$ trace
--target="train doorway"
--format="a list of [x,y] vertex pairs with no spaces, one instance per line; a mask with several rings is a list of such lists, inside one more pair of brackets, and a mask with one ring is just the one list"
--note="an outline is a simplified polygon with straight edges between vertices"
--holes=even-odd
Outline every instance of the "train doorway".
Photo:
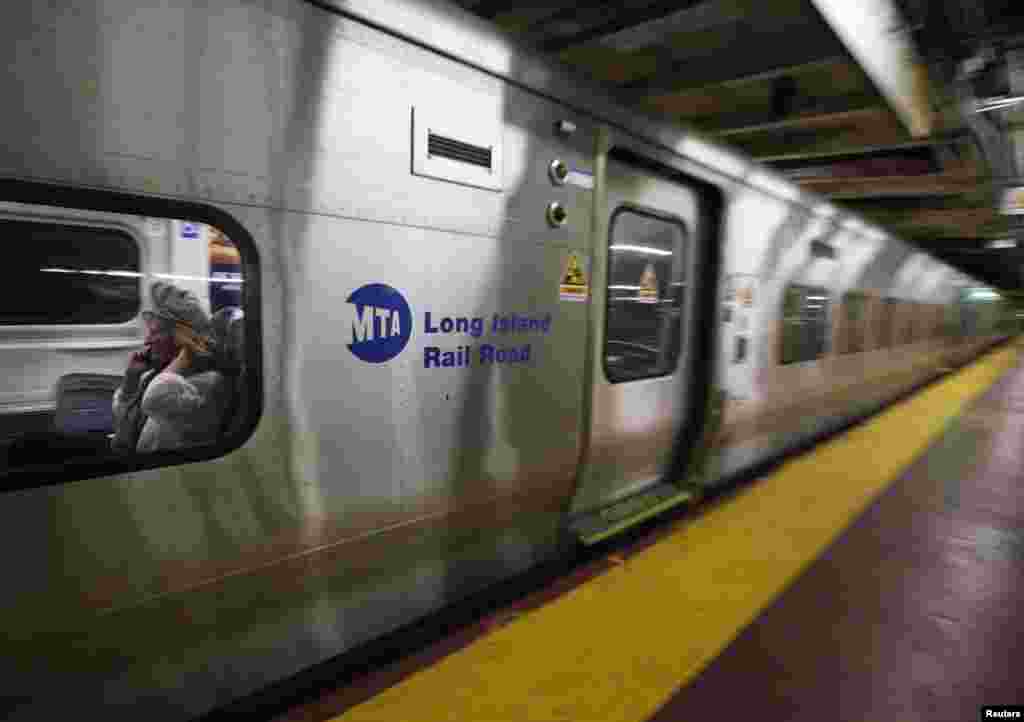
[[590,407],[587,444],[572,510],[576,531],[584,538],[613,533],[615,527],[656,506],[659,511],[680,492],[667,478],[681,429],[690,419],[694,355],[697,289],[701,232],[700,193],[681,178],[662,175],[611,154],[606,164],[604,206],[607,221],[595,242],[594,292],[591,313],[593,347],[589,373]]

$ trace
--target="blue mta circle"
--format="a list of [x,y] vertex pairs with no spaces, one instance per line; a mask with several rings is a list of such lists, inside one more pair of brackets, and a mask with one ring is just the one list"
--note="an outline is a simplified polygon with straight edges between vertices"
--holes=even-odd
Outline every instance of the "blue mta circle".
[[348,348],[360,360],[371,363],[383,363],[396,357],[409,342],[412,332],[412,315],[409,305],[401,293],[388,285],[375,283],[362,286],[347,297],[347,303],[352,304],[351,327],[344,330],[348,335]]

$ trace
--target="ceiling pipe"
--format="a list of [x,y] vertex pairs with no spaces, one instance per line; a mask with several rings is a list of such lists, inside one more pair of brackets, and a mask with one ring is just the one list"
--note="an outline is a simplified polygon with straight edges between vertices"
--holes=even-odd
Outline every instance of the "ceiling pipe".
[[972,80],[985,70],[986,60],[983,56],[977,56],[961,63],[953,83],[953,90],[961,118],[976,140],[992,176],[998,182],[1004,182],[1017,176],[1014,149],[1004,129],[1000,126],[997,117],[989,114],[994,108],[983,110],[978,109],[985,107],[985,102],[976,98]]

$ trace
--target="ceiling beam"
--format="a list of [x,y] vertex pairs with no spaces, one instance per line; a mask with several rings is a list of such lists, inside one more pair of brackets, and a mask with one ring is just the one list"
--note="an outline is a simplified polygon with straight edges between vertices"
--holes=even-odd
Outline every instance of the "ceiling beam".
[[867,145],[883,145],[907,141],[907,133],[889,109],[880,107],[847,114],[837,114],[809,117],[804,122],[777,127],[769,132],[753,133],[741,133],[719,136],[719,140],[727,143],[744,153],[757,159],[777,156],[784,152],[808,154],[813,153],[839,153]]
[[623,0],[613,3],[603,3],[599,0],[583,0],[570,4],[564,4],[558,0],[553,5],[552,11],[539,19],[532,22],[516,35],[523,42],[537,46],[546,38],[551,37],[561,31],[563,34],[576,31],[586,23],[593,22],[595,16],[602,18],[614,13],[623,12]]
[[[470,2],[461,2],[462,6],[474,14],[489,20],[493,20],[503,13],[522,10],[530,10],[546,8],[550,8],[552,15],[560,10],[560,3],[549,0],[481,0],[474,4]],[[576,3],[571,5],[576,8]]]
[[988,237],[1005,232],[1006,224],[992,208],[986,207],[941,209],[934,208],[906,211],[873,208],[870,204],[858,204],[857,210],[860,214],[900,235],[909,237],[952,238],[961,238],[965,236]]
[[801,187],[834,200],[853,201],[862,200],[875,205],[882,199],[892,199],[894,203],[906,203],[907,199],[959,197],[976,192],[983,181],[973,174],[955,173],[936,173],[923,175],[907,176],[821,178],[795,179]]
[[771,133],[794,128],[811,128],[840,126],[852,121],[856,122],[862,120],[865,115],[873,116],[886,111],[879,98],[868,96],[849,96],[821,102],[815,107],[781,118],[773,112],[735,114],[712,117],[693,121],[704,131],[715,137],[727,138],[760,133]]
[[852,62],[844,55],[837,54],[792,65],[783,65],[748,74],[718,82],[687,88],[677,88],[674,92],[684,92],[688,94],[701,93],[713,93],[723,89],[740,87],[747,84],[767,82],[785,76],[798,76],[809,71],[821,70]]
[[743,52],[710,52],[697,57],[677,55],[661,69],[651,76],[621,86],[619,93],[628,102],[637,102],[654,95],[674,93],[751,78],[776,77],[811,63],[834,58],[841,47],[830,32],[816,23],[787,27],[784,32],[756,28],[746,23],[734,23],[722,29],[723,43],[734,48],[744,48]]
[[700,0],[655,0],[644,7],[635,9],[621,2],[616,6],[603,6],[585,15],[581,13],[576,19],[581,26],[573,32],[547,35],[537,43],[541,51],[549,53],[558,53],[573,47],[600,40],[621,32],[677,13],[682,9],[687,9],[699,4]]
[[705,31],[741,20],[751,12],[751,0],[705,0],[685,6],[677,6],[674,11],[662,16],[641,22],[634,22],[629,26],[614,32],[610,32],[599,39],[601,45],[622,53],[631,52],[657,45],[675,33]]
[[936,130],[938,120],[932,106],[932,90],[927,71],[916,52],[907,23],[891,0],[811,0],[811,2],[885,98],[913,137],[926,137]]
[[824,163],[832,161],[849,160],[864,156],[897,153],[901,151],[928,148],[936,149],[963,144],[968,135],[965,131],[948,134],[941,139],[921,140],[877,146],[868,146],[853,148],[839,152],[812,153],[808,154],[792,153],[760,158],[761,161],[768,164],[781,163],[788,161],[820,161]]

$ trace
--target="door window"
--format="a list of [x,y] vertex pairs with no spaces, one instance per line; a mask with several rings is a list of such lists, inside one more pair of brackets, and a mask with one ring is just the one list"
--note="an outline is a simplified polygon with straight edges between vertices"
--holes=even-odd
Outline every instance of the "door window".
[[682,324],[685,305],[689,248],[687,229],[680,219],[652,211],[631,207],[620,207],[612,215],[610,231],[606,326],[604,357],[607,378],[614,383],[671,374],[677,366],[682,344]]

